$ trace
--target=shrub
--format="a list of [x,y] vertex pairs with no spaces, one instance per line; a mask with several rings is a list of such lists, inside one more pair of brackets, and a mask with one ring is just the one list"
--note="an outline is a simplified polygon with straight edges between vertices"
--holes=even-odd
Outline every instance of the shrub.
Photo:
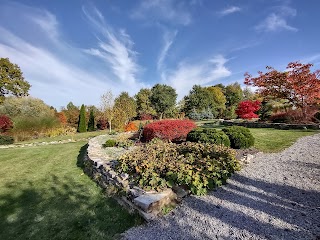
[[137,131],[138,129],[136,125],[135,126],[134,122],[130,122],[125,126],[125,130],[126,132],[133,131]]
[[10,136],[2,135],[0,135],[0,145],[6,145],[13,144],[14,142],[14,138]]
[[60,124],[58,120],[55,116],[48,116],[46,117],[25,117],[15,118],[14,121],[14,128],[12,129],[12,133],[16,140],[17,141],[21,141],[39,137],[46,136],[46,132],[47,132],[52,129],[59,128]]
[[107,121],[106,120],[101,118],[102,119],[100,119],[97,121],[97,125],[96,125],[99,130],[105,130],[107,127]]
[[66,125],[67,123],[67,118],[64,112],[59,112],[55,114],[56,116],[59,120],[62,125]]
[[153,116],[150,114],[141,114],[140,116],[140,120],[153,120]]
[[221,145],[230,146],[230,141],[228,137],[223,131],[219,131],[215,129],[208,129],[202,128],[198,128],[188,133],[187,137],[187,141],[196,142],[209,143]]
[[221,130],[228,136],[230,141],[231,147],[235,149],[239,149],[248,148],[254,145],[254,138],[249,129],[241,126],[232,126]]
[[106,147],[104,148],[109,147],[115,147],[117,142],[115,141],[117,140],[110,139],[106,141],[103,145],[103,147]]
[[314,119],[314,117],[317,111],[318,110],[313,108],[309,108],[306,110],[306,114],[305,117],[300,109],[292,110],[290,110],[286,112],[282,112],[271,115],[272,116],[268,119],[271,121],[275,123],[311,123]]
[[145,141],[149,141],[155,138],[164,139],[162,140],[176,141],[181,140],[186,138],[188,133],[197,126],[195,124],[193,121],[189,120],[160,120],[162,121],[157,121],[146,125],[143,130],[143,136]]
[[189,187],[192,193],[198,195],[203,195],[209,190],[221,185],[226,182],[226,180],[234,171],[239,170],[239,164],[235,157],[235,151],[225,146],[205,143],[201,143],[185,142],[181,144],[177,144],[169,142],[165,142],[155,139],[149,143],[121,156],[118,160],[117,171],[130,174],[130,180],[134,182],[144,189],[149,190],[153,189],[158,191],[174,185],[183,185]]
[[2,132],[6,132],[12,128],[13,128],[13,123],[9,117],[5,115],[1,115],[0,118],[0,133]]
[[256,101],[246,100],[247,101],[243,101],[238,104],[238,108],[236,110],[236,114],[241,118],[248,119],[257,118],[260,117],[256,114],[254,113],[257,112],[261,107],[261,102],[257,100]]

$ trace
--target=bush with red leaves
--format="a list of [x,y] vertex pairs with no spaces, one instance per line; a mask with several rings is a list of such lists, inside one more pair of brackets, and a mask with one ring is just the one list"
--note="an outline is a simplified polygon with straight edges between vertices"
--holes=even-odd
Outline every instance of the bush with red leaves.
[[101,118],[102,119],[99,119],[96,125],[99,130],[105,130],[108,126],[107,121],[105,119]]
[[196,128],[196,124],[193,121],[189,120],[160,120],[162,121],[157,121],[146,125],[143,130],[143,137],[145,141],[149,141],[153,139],[154,138],[159,138],[164,140],[177,141],[185,139],[188,133],[195,128]]
[[140,120],[153,120],[153,116],[150,114],[141,114],[140,116]]
[[316,117],[314,117],[318,110],[315,108],[310,108],[312,107],[305,109],[305,117],[300,109],[292,110],[285,112],[276,113],[270,116],[269,120],[272,122],[277,123],[308,123],[317,122],[315,118]]
[[5,115],[1,115],[0,118],[0,132],[4,133],[5,132],[9,130],[13,127],[13,123],[9,117]]
[[238,104],[238,108],[236,109],[236,113],[240,118],[247,119],[257,118],[260,117],[256,114],[254,113],[257,112],[261,107],[261,102],[257,100],[256,101],[246,100],[247,101],[243,101]]

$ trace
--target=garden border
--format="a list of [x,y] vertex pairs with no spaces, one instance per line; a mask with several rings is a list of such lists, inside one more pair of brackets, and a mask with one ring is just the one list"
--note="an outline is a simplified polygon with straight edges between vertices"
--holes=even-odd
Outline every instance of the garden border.
[[276,123],[256,122],[238,122],[230,120],[224,120],[220,122],[222,123],[220,124],[227,126],[233,126],[233,125],[246,127],[249,128],[273,128],[282,130],[297,129],[309,129],[318,130],[320,129],[320,125],[318,124],[296,124]]
[[156,219],[161,212],[162,208],[165,206],[174,204],[179,201],[189,193],[183,192],[181,194],[181,189],[177,189],[176,193],[171,190],[173,189],[168,189],[161,192],[150,191],[148,192],[129,182],[129,174],[119,174],[114,171],[114,168],[117,163],[116,159],[108,158],[104,152],[101,144],[97,141],[98,137],[108,136],[106,135],[100,135],[89,140],[87,151],[87,153],[84,157],[84,172],[88,175],[100,186],[105,189],[107,189],[111,186],[115,187],[117,191],[125,194],[116,194],[114,197],[119,203],[131,212],[137,211],[144,219],[148,221]]

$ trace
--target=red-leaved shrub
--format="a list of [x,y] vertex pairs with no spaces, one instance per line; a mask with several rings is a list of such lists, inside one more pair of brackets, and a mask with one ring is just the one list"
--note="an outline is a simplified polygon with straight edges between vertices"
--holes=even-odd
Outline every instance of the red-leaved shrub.
[[9,117],[5,115],[1,115],[0,118],[0,132],[4,132],[3,133],[9,130],[13,127],[13,123]]
[[140,116],[140,120],[153,120],[153,116],[150,114],[141,114]]
[[65,126],[67,123],[67,118],[64,112],[59,112],[57,113],[56,114],[56,115],[59,120],[61,124]]
[[189,120],[160,120],[162,121],[157,121],[146,125],[143,130],[143,136],[145,141],[149,141],[153,139],[154,138],[159,138],[165,140],[176,141],[180,140],[185,139],[188,133],[195,128],[196,128],[196,124],[193,121]]
[[133,131],[137,131],[138,129],[136,125],[135,126],[134,122],[129,122],[125,127],[125,131],[128,132]]
[[238,104],[238,108],[236,109],[236,113],[240,118],[247,119],[257,118],[260,117],[256,114],[254,113],[256,112],[260,109],[261,105],[261,102],[257,100],[256,101],[246,100],[247,101],[243,101]]
[[269,119],[271,122],[278,123],[311,123],[315,120],[314,115],[316,114],[317,110],[316,108],[307,108],[306,110],[305,117],[303,114],[301,110],[300,109],[290,110],[286,112],[274,113],[276,114],[271,115]]

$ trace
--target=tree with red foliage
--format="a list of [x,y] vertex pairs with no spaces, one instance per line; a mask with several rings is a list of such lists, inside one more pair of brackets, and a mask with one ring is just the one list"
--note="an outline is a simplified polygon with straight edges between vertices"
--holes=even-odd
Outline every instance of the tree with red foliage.
[[307,108],[313,105],[320,103],[320,69],[313,72],[309,69],[314,65],[312,64],[305,64],[298,62],[290,62],[287,66],[287,71],[282,72],[278,71],[273,68],[268,66],[266,67],[268,71],[265,73],[259,71],[259,77],[252,77],[249,73],[245,73],[245,84],[260,87],[257,91],[259,94],[265,97],[270,96],[277,98],[286,99],[296,107],[301,109],[304,117],[305,116],[306,118]]
[[247,119],[257,118],[260,117],[256,114],[254,113],[257,112],[261,107],[261,102],[257,100],[256,101],[246,100],[247,101],[243,101],[238,104],[238,108],[236,109],[236,113],[240,118]]
[[3,133],[11,129],[12,127],[13,129],[13,123],[9,117],[5,115],[1,115],[0,118],[0,132]]

